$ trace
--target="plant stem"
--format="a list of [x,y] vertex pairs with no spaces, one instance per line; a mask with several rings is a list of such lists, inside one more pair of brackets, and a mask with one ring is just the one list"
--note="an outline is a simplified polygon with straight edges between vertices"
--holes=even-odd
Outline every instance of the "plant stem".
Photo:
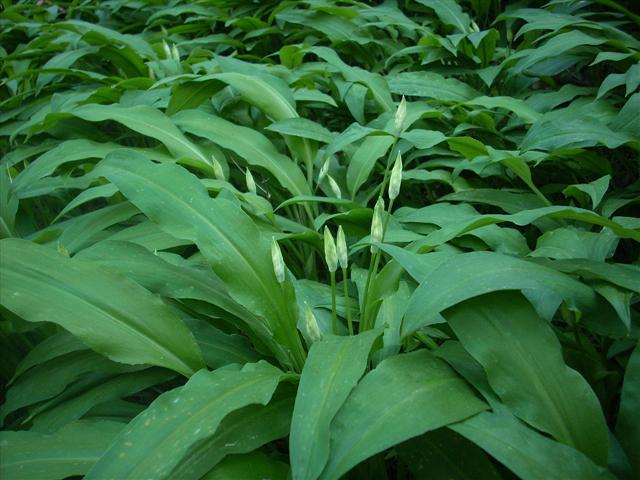
[[347,274],[347,268],[342,268],[343,282],[343,289],[345,305],[347,316],[349,335],[352,336],[354,335],[353,324],[351,310],[349,303],[348,288],[347,281],[348,283]]
[[337,312],[336,307],[336,280],[335,271],[331,272],[330,271],[331,281],[332,306],[332,325],[333,335],[337,335],[338,333]]

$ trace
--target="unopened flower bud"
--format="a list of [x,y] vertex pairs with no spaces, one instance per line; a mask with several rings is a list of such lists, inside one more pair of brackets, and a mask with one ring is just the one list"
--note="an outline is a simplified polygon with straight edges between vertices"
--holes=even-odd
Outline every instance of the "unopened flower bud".
[[245,174],[246,186],[248,191],[254,194],[258,193],[257,192],[256,185],[253,177],[249,169],[247,167]]
[[344,232],[342,226],[339,226],[336,241],[338,260],[341,268],[346,269],[348,265],[348,251],[345,238]]
[[277,241],[272,237],[271,253],[273,266],[275,275],[278,283],[283,283],[285,280],[285,266],[281,250]]
[[320,184],[326,176],[329,170],[330,164],[330,159],[331,158],[327,157],[320,170],[318,177],[318,184]]
[[[383,236],[383,224],[382,213],[384,209],[384,201],[380,197],[374,208],[371,230],[371,244],[381,243]],[[378,250],[378,245],[371,245],[371,253],[376,253]]]
[[336,198],[341,199],[341,192],[340,188],[337,183],[330,174],[327,176],[329,183],[330,187],[334,194]]
[[219,180],[225,180],[225,177],[224,172],[222,166],[218,160],[213,156],[212,155],[211,159],[215,177]]
[[325,225],[324,232],[324,244],[325,258],[328,268],[330,272],[334,272],[337,270],[338,260],[335,242],[328,228]]
[[163,40],[162,43],[162,45],[165,56],[167,59],[172,57],[172,53],[170,48],[167,43]]
[[322,339],[322,335],[318,325],[317,320],[312,310],[305,301],[305,321],[307,333],[312,344],[313,343]]
[[396,111],[394,121],[394,125],[396,134],[398,135],[402,132],[407,112],[407,106],[405,97],[403,96]]
[[396,198],[399,194],[402,181],[402,169],[403,169],[401,153],[398,151],[397,157],[391,172],[388,191],[389,198],[392,200]]
[[171,48],[171,55],[173,59],[177,62],[180,62],[180,55],[176,44],[173,44]]

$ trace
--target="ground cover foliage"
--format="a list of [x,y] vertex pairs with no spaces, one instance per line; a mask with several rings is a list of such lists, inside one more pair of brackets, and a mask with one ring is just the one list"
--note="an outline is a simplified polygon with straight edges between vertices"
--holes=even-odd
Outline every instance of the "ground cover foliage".
[[61,2],[5,2],[0,21],[2,67],[0,127],[0,255],[3,403],[1,409],[0,476],[5,479],[253,479],[511,479],[630,479],[640,477],[639,218],[640,80],[640,18],[631,1],[569,1],[423,0],[372,2],[207,0],[199,1],[114,0]]

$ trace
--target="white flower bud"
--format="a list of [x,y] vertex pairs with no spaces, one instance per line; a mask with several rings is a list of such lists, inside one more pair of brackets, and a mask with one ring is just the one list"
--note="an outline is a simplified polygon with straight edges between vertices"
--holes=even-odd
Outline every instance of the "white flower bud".
[[318,325],[317,320],[312,310],[305,301],[305,321],[307,333],[311,342],[313,343],[317,341],[321,340],[322,336]]
[[338,260],[335,242],[328,228],[325,225],[324,232],[324,244],[325,258],[328,268],[330,272],[334,272],[337,270]]
[[247,167],[245,174],[246,186],[248,191],[254,194],[258,193],[257,192],[256,185],[253,177],[249,169]]
[[480,31],[479,27],[476,22],[472,20],[471,23],[471,30],[474,32],[478,32]]
[[318,177],[318,184],[320,184],[326,176],[329,170],[330,164],[330,159],[331,158],[327,157],[320,170]]
[[176,44],[173,44],[171,48],[171,55],[173,59],[177,62],[180,62],[180,54],[179,52]]
[[391,173],[388,190],[388,195],[391,200],[395,199],[399,194],[402,181],[402,171],[403,167],[401,154],[399,150]]
[[339,199],[341,199],[341,192],[340,188],[337,183],[333,178],[331,175],[327,175],[330,187],[333,192],[335,197]]
[[271,253],[273,266],[276,278],[279,284],[285,282],[285,266],[283,257],[278,243],[273,236],[272,238]]
[[224,172],[222,166],[218,160],[213,156],[212,155],[211,159],[215,177],[219,180],[225,180],[225,177]]
[[399,135],[403,129],[407,111],[407,106],[405,97],[403,96],[396,111],[394,121],[394,125],[396,134]]
[[[383,224],[382,213],[384,209],[384,201],[380,197],[374,208],[371,230],[371,243],[375,244],[381,242],[383,237]],[[371,245],[371,253],[376,253],[378,249],[377,245]]]
[[167,59],[172,57],[172,53],[170,48],[167,43],[163,40],[162,43],[162,45],[165,56]]
[[342,226],[339,226],[336,242],[337,252],[339,263],[342,269],[346,269],[348,265],[348,251],[345,238],[344,232]]

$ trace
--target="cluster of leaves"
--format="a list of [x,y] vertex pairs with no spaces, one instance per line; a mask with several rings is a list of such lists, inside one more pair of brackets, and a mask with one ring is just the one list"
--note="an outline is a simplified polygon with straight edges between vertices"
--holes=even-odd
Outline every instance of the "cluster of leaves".
[[[7,479],[58,479],[82,474],[88,479],[415,478],[631,479],[640,477],[640,270],[639,266],[640,17],[621,1],[388,0],[374,5],[352,1],[146,0],[6,2],[0,17],[2,80],[0,87],[0,254],[3,404],[1,408],[0,477]],[[396,157],[403,163],[400,195],[389,202],[387,186]],[[338,228],[339,271],[333,244]]]

